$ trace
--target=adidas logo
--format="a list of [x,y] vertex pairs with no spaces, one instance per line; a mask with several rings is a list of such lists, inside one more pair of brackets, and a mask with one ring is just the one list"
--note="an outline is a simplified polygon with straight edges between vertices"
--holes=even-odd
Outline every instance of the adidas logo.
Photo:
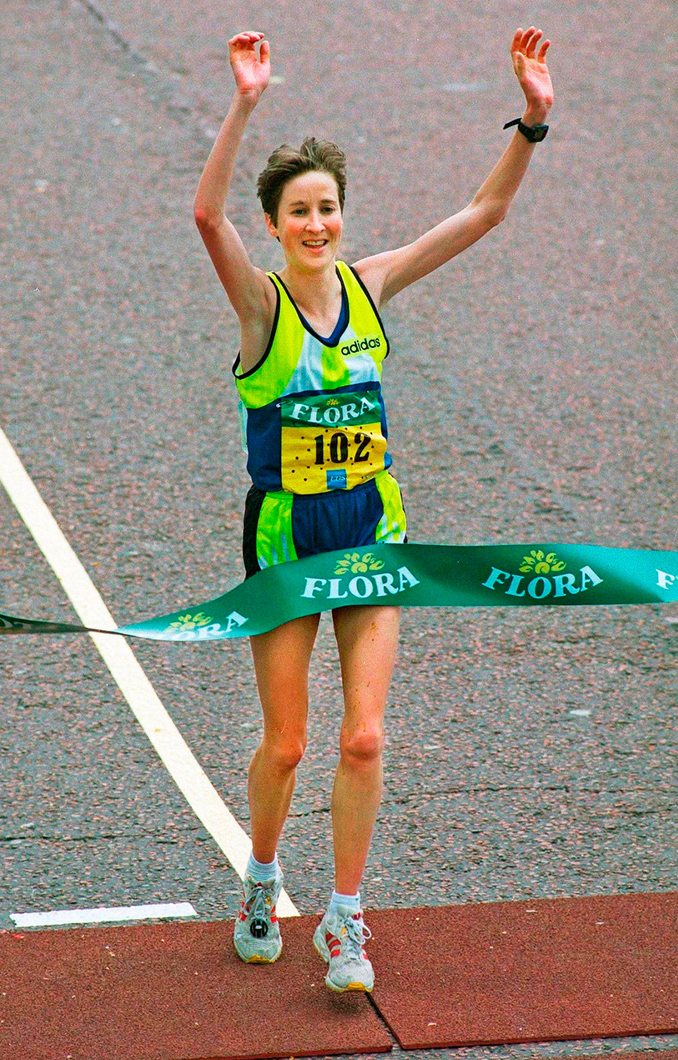
[[376,336],[367,336],[361,339],[356,339],[349,344],[343,345],[340,349],[341,354],[346,357],[370,349],[376,349],[380,347],[382,343],[381,337]]

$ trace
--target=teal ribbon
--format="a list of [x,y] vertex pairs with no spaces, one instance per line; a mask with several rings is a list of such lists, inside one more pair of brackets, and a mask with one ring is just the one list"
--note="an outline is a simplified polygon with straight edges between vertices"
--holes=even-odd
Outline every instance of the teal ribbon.
[[371,604],[416,607],[471,607],[504,606],[530,607],[667,603],[678,601],[678,552],[641,550],[562,544],[460,546],[415,544],[384,544],[326,553],[267,568],[216,599],[141,622],[129,623],[113,631],[94,630],[76,624],[31,620],[0,614],[0,634],[111,632],[128,637],[180,642],[202,642],[264,633],[295,618],[341,607]]

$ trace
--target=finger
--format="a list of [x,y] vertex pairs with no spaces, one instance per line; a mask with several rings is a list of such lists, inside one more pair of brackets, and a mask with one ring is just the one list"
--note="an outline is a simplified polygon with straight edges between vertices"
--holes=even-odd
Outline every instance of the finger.
[[270,46],[268,41],[264,39],[261,43],[259,56],[260,62],[265,63],[270,62]]
[[231,45],[235,46],[242,45],[247,46],[255,43],[264,37],[264,33],[251,32],[247,31],[238,34],[228,41],[230,47]]
[[531,58],[535,58],[536,49],[542,35],[542,30],[535,30],[527,45],[526,52],[527,57]]
[[522,50],[526,49],[529,43],[530,38],[536,31],[534,25],[523,32],[520,43],[520,46]]
[[228,41],[230,51],[231,50],[250,50],[253,46],[248,37],[243,34],[240,34]]
[[543,43],[539,52],[538,59],[539,62],[544,63],[547,50],[550,47],[551,41],[547,39]]

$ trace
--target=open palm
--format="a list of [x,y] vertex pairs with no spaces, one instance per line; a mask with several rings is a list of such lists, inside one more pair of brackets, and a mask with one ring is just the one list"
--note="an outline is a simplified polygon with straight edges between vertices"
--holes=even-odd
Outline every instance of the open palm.
[[[230,61],[238,90],[241,96],[252,99],[255,103],[268,85],[270,77],[270,47],[263,34],[258,32],[243,32],[229,40],[229,51]],[[257,55],[257,44],[259,44],[259,51]]]
[[550,75],[545,59],[551,40],[544,40],[537,54],[537,47],[543,32],[531,26],[528,30],[517,29],[511,47],[511,54],[515,72],[525,95],[528,106],[537,109],[552,106],[554,94]]

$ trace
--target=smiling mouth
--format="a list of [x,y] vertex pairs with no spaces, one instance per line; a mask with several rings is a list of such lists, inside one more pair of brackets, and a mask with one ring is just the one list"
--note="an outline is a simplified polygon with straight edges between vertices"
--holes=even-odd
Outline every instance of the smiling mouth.
[[312,241],[303,241],[303,245],[313,248],[321,247],[327,244],[329,240],[314,240]]

